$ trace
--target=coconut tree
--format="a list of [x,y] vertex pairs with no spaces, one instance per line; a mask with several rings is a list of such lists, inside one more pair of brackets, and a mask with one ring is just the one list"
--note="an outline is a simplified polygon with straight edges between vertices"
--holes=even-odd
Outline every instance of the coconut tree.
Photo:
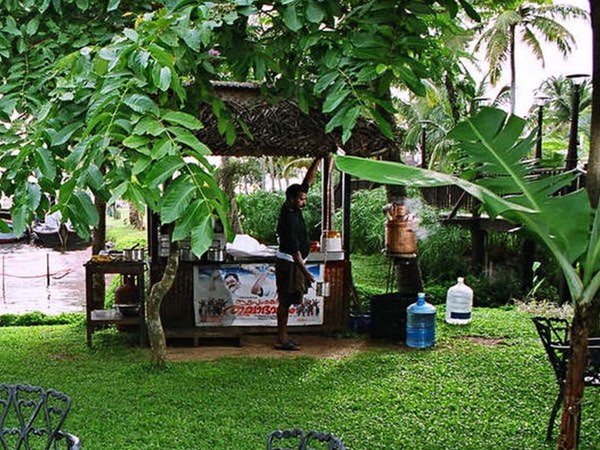
[[572,5],[554,5],[549,2],[527,2],[520,0],[508,2],[503,2],[487,8],[483,8],[480,12],[484,20],[475,29],[478,37],[474,47],[475,51],[485,48],[485,56],[489,64],[490,80],[493,86],[500,80],[504,66],[508,61],[510,73],[510,89],[511,113],[515,112],[516,98],[516,45],[518,40],[524,43],[529,49],[534,57],[544,64],[543,41],[552,44],[565,56],[570,54],[576,41],[572,33],[559,21],[575,18],[588,18],[587,11]]
[[[573,86],[571,81],[563,76],[552,76],[542,82],[536,92],[536,96],[544,98],[543,106],[533,104],[529,112],[529,117],[532,127],[537,127],[539,108],[543,107],[543,146],[544,166],[565,167],[566,146],[569,136],[573,105]],[[589,146],[591,102],[591,84],[588,80],[580,85],[580,93],[578,129],[578,142],[582,137],[584,142],[579,153],[579,159],[586,160],[587,150]]]

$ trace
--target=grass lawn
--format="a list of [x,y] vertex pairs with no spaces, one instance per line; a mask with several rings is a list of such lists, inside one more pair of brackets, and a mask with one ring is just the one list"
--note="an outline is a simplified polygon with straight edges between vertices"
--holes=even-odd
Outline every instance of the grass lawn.
[[[438,311],[438,343],[434,349],[417,351],[398,346],[365,351],[343,359],[289,358],[227,358],[214,361],[172,362],[165,371],[157,372],[148,367],[148,350],[134,347],[135,338],[113,332],[97,332],[91,351],[86,346],[84,324],[0,328],[0,381],[12,383],[23,382],[56,388],[72,396],[72,409],[64,428],[80,437],[86,450],[164,449],[199,450],[217,449],[264,450],[267,435],[271,430],[297,427],[335,432],[351,450],[448,449],[553,449],[544,442],[546,422],[556,393],[552,372],[527,314],[516,310],[475,309],[474,322],[466,327],[451,327],[442,323],[443,311]],[[600,390],[586,389],[580,449],[600,449]],[[466,336],[477,336],[488,339],[472,340]]]

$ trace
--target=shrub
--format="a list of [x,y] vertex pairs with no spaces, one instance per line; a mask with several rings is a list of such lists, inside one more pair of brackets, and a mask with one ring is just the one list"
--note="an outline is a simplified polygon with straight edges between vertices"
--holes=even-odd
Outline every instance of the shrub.
[[[242,227],[245,233],[250,235],[262,243],[269,245],[273,245],[277,243],[276,231],[277,222],[280,210],[286,195],[282,192],[261,192],[263,191],[245,195],[246,194],[238,195],[237,200]],[[319,194],[314,193],[315,189],[308,193],[308,204],[303,213],[304,217],[311,240],[320,240],[321,207],[321,199]]]
[[350,211],[350,224],[351,228],[350,245],[351,252],[360,253],[367,255],[378,253],[384,248],[385,226],[385,216],[383,213],[383,208],[387,202],[385,188],[381,187],[373,190],[360,190],[353,193]]
[[56,315],[47,315],[38,311],[16,315],[18,314],[6,314],[0,315],[0,326],[25,326],[48,325],[54,325],[78,323],[82,323],[84,319],[84,315],[79,313],[63,313]]

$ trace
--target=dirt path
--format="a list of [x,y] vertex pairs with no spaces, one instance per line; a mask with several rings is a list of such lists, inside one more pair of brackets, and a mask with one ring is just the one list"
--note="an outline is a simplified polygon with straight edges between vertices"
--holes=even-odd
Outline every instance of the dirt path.
[[244,336],[241,347],[229,346],[168,347],[168,360],[173,361],[213,360],[225,357],[287,358],[308,357],[342,359],[363,350],[377,348],[401,348],[397,345],[377,342],[356,338],[338,338],[304,334],[293,338],[302,346],[301,351],[280,351],[273,348],[275,335],[256,335]]

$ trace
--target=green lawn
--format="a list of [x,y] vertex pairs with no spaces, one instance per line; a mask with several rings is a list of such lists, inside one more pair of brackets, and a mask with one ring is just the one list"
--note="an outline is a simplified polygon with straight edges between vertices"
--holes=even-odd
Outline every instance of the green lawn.
[[[148,367],[148,352],[132,345],[133,339],[117,333],[101,332],[94,336],[95,349],[88,350],[85,344],[85,331],[82,324],[0,328],[0,380],[9,383],[24,382],[59,389],[72,396],[73,404],[65,429],[80,436],[86,450],[166,449],[197,450],[219,449],[264,450],[266,437],[271,430],[297,427],[330,431],[341,437],[351,450],[408,449],[553,449],[544,442],[547,419],[556,391],[550,368],[527,314],[514,310],[475,309],[474,323],[460,328],[446,326],[442,320],[442,311],[438,311],[438,343],[433,350],[417,351],[400,346],[368,351],[339,360],[302,357],[291,359],[228,358],[210,362],[171,362],[166,370],[157,373]],[[587,389],[584,407],[581,449],[600,449],[600,391]],[[502,339],[493,345],[477,343],[465,336],[475,336]]]

